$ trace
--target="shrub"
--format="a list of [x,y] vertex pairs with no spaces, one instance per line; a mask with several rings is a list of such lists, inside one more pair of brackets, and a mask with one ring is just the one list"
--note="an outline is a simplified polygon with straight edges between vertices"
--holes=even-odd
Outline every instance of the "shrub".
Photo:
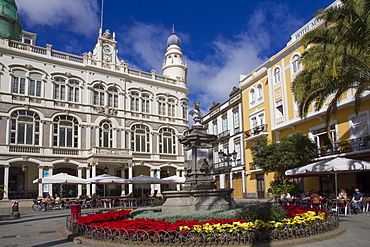
[[207,211],[185,212],[177,213],[161,214],[153,211],[153,207],[149,209],[140,211],[137,210],[132,212],[130,216],[134,218],[134,219],[139,218],[152,218],[156,220],[162,220],[167,221],[174,224],[178,220],[182,220],[186,219],[188,221],[192,220],[200,222],[201,221],[209,221],[215,219],[236,219],[236,210],[220,211]]
[[236,218],[238,219],[245,220],[253,222],[256,220],[261,220],[265,222],[272,221],[279,221],[285,218],[286,218],[287,213],[285,209],[279,205],[277,205],[269,203],[254,203],[252,204],[246,204],[242,209],[238,209],[236,213]]

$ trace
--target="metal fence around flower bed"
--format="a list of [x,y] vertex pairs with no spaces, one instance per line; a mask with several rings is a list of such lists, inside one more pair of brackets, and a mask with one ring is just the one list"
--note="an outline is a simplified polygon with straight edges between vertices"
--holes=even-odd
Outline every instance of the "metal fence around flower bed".
[[98,227],[87,225],[83,225],[71,222],[69,217],[67,217],[67,229],[71,232],[79,235],[85,238],[121,244],[140,245],[151,245],[155,244],[166,245],[211,245],[229,245],[246,244],[262,242],[267,242],[275,240],[283,240],[301,238],[323,233],[336,229],[339,225],[339,218],[337,212],[328,212],[325,220],[321,221],[316,220],[310,223],[289,225],[284,225],[276,227],[254,229],[252,228],[248,229],[242,228],[230,231],[205,231],[199,232],[194,230],[190,231],[162,231],[123,229]]

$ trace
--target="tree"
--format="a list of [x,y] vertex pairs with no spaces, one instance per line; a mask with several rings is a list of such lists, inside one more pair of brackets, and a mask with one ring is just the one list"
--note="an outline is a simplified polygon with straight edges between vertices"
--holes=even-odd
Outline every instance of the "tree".
[[262,169],[266,172],[277,172],[277,176],[276,180],[284,181],[286,180],[285,171],[291,169],[302,166],[310,162],[318,156],[316,144],[311,141],[308,137],[300,132],[297,132],[288,137],[283,137],[278,143],[269,143],[268,138],[263,138],[257,139],[254,145],[251,149],[253,153],[253,160],[254,164]]
[[324,20],[326,27],[316,29],[308,33],[303,37],[302,42],[303,46],[312,46],[300,57],[304,68],[302,72],[298,74],[293,83],[292,88],[293,93],[298,106],[301,117],[306,117],[311,106],[316,112],[324,106],[327,99],[330,99],[326,112],[325,119],[327,129],[329,129],[329,125],[331,118],[337,113],[337,105],[348,90],[353,89],[355,98],[355,112],[358,114],[363,92],[370,90],[370,71],[369,67],[370,41],[370,0],[342,0],[341,6],[330,7],[324,10],[320,10],[315,14],[315,18]]

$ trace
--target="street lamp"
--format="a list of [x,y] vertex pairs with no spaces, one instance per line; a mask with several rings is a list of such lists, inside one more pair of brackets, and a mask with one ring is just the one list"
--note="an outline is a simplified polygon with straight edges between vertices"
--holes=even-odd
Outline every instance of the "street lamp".
[[22,165],[22,172],[26,172],[27,170],[27,165]]
[[229,175],[229,187],[231,190],[232,186],[231,173],[231,168],[230,161],[235,161],[237,157],[237,152],[234,150],[230,155],[228,148],[226,152],[226,153],[221,150],[219,150],[218,155],[220,160],[225,161],[227,162],[227,166],[229,170],[228,169]]

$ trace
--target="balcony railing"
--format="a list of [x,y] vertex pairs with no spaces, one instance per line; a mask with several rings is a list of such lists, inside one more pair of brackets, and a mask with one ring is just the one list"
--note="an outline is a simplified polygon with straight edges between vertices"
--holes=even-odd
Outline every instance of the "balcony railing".
[[230,130],[227,130],[223,132],[218,135],[218,139],[222,139],[230,136]]
[[370,150],[370,136],[366,136],[366,137],[357,138],[339,142],[335,142],[334,144],[330,144],[323,146],[320,147],[318,151],[320,156],[324,156],[333,154],[348,153],[361,151],[366,150]]
[[267,124],[263,124],[258,126],[257,126],[251,129],[244,131],[244,134],[245,138],[248,138],[260,135],[260,134],[267,133]]

